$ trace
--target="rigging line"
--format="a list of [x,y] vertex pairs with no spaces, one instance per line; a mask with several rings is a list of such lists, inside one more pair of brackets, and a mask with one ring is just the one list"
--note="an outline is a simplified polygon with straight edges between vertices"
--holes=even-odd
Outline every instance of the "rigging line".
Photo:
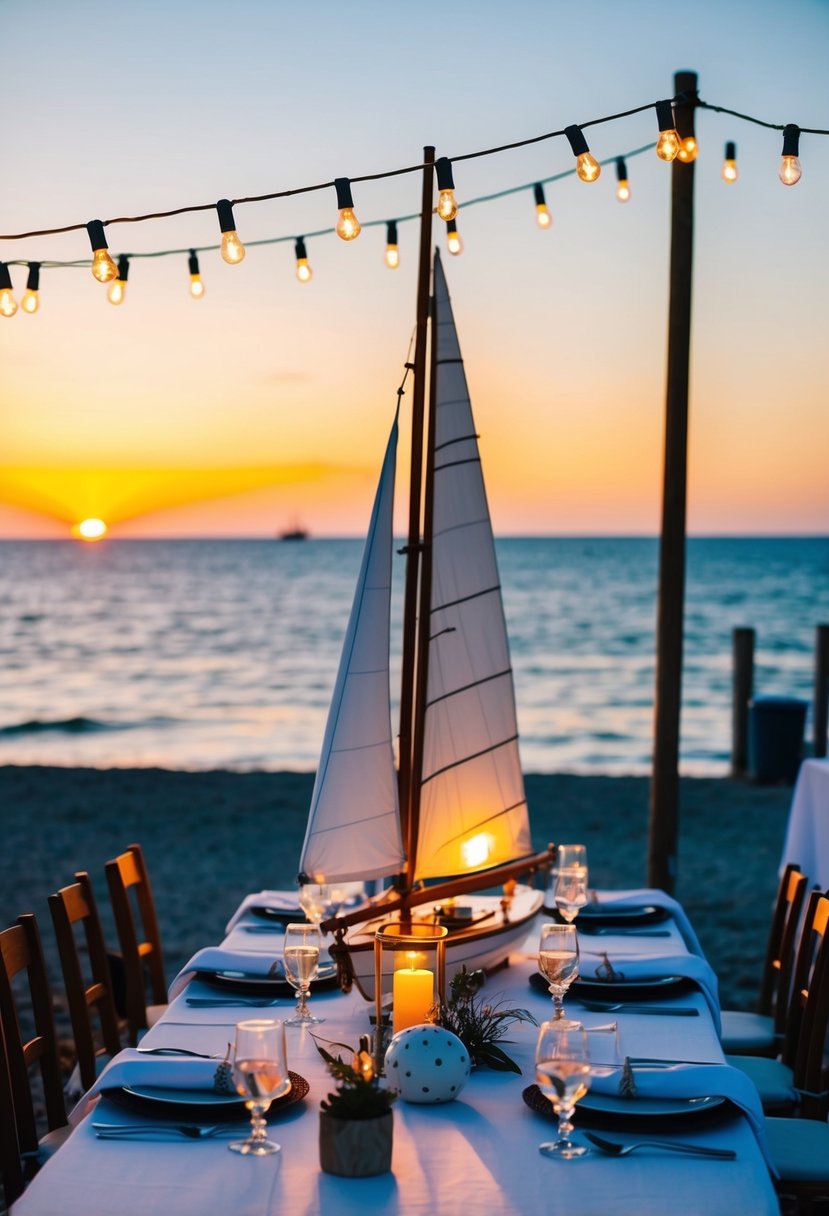
[[[724,114],[749,122],[767,129],[783,130],[787,124],[781,123],[771,123],[743,113],[724,107],[708,103],[699,98],[697,102],[698,107]],[[829,135],[829,129],[812,128],[799,126],[801,133],[824,135]]]
[[501,671],[499,671],[463,686],[450,691],[427,701],[426,706],[427,709],[443,701],[465,692],[472,690],[484,684],[511,674],[513,668],[509,667]]
[[482,827],[507,814],[527,804],[526,798],[503,809],[472,825],[468,825],[463,832],[444,841],[442,848],[468,836],[470,832]]
[[500,591],[501,588],[500,583],[494,585],[475,592],[463,597],[435,606],[431,608],[431,613],[437,613],[484,596]]
[[433,779],[447,772],[464,764],[492,753],[518,740],[518,733],[511,736],[475,753],[463,757],[433,772],[421,780],[421,787]]

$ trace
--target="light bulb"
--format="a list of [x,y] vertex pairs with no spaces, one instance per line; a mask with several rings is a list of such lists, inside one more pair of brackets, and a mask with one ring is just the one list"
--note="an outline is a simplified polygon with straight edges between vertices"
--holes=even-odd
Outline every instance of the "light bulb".
[[457,230],[456,221],[452,220],[447,223],[447,243],[450,254],[457,256],[463,252],[463,243]]
[[5,317],[11,317],[17,312],[18,306],[16,301],[10,288],[2,288],[0,291],[0,313]]
[[384,257],[385,263],[388,268],[393,269],[399,268],[400,260],[398,245],[397,221],[389,221],[387,224],[387,242]]
[[197,299],[203,298],[205,292],[205,288],[200,275],[200,269],[197,255],[195,250],[190,250],[188,261],[188,267],[190,278],[190,293],[192,298]]
[[725,148],[724,161],[721,172],[722,179],[727,183],[735,183],[738,179],[739,173],[736,161],[736,144],[733,142],[727,142]]
[[221,256],[226,263],[233,265],[240,263],[245,257],[246,250],[237,233],[230,200],[222,199],[216,205],[222,237],[221,242]]
[[589,151],[579,155],[577,158],[576,169],[578,177],[585,182],[593,182],[600,176],[601,168],[598,162]]
[[696,160],[698,153],[698,145],[695,136],[689,135],[682,138],[681,139],[677,157],[683,163],[691,163]]
[[308,261],[306,248],[304,238],[298,238],[295,242],[296,272],[296,278],[301,283],[307,283],[311,281],[313,273]]
[[664,100],[656,103],[655,107],[659,133],[656,149],[657,156],[664,161],[671,162],[676,158],[680,147],[680,137],[676,130],[672,104],[670,100]]
[[534,195],[536,211],[536,221],[539,227],[543,229],[549,228],[552,224],[553,220],[548,208],[542,183],[536,183],[534,187]]
[[450,160],[445,157],[439,157],[435,163],[435,167],[439,194],[437,208],[437,213],[440,218],[447,222],[455,219],[458,211],[458,205],[454,193],[454,185],[452,165]]
[[37,311],[39,306],[39,279],[40,263],[34,262],[30,262],[26,289],[22,301],[22,307],[25,312],[31,315]]
[[92,261],[92,273],[96,280],[102,283],[107,283],[117,278],[117,266],[106,248],[94,250]]
[[620,180],[617,185],[616,194],[617,200],[621,203],[626,203],[631,198],[631,192],[628,181],[624,180]]
[[336,231],[338,236],[345,241],[350,241],[359,237],[361,226],[354,211],[354,205],[349,178],[336,178],[334,182],[339,210],[336,225]]
[[122,280],[116,278],[111,284],[108,290],[108,299],[111,304],[116,305],[120,305],[123,301],[125,297],[126,285]]
[[800,131],[799,127],[793,124],[788,124],[784,129],[783,149],[779,174],[780,181],[785,185],[792,186],[800,180],[802,173],[802,169],[799,159],[799,141]]

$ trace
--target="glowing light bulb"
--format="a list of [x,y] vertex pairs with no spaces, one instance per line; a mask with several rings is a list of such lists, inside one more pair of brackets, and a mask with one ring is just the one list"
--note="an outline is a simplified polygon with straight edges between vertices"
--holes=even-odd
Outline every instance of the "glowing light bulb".
[[447,243],[450,254],[457,256],[463,252],[463,243],[454,220],[450,220],[447,224]]
[[240,263],[245,258],[246,250],[237,233],[230,200],[222,199],[216,205],[222,235],[221,242],[221,257],[227,263],[233,265]]
[[725,146],[724,160],[721,172],[722,180],[730,184],[738,181],[739,173],[736,161],[736,144],[733,142],[727,142]]
[[311,281],[313,273],[308,261],[304,238],[298,238],[295,243],[296,267],[296,277],[300,283],[307,283]]
[[576,168],[577,176],[583,181],[588,183],[597,180],[601,172],[601,168],[598,162],[592,155],[582,132],[578,125],[571,125],[566,128],[564,133],[570,143],[571,149],[576,158]]
[[0,262],[0,313],[5,317],[12,317],[17,311],[18,306],[13,294],[13,285],[8,267],[5,262]]
[[339,209],[336,225],[336,231],[338,236],[345,241],[355,240],[360,234],[361,226],[354,211],[354,207],[349,178],[338,178],[334,181]]
[[191,250],[188,259],[188,267],[190,278],[190,285],[189,289],[192,298],[197,299],[203,298],[205,293],[205,288],[201,278],[198,258],[195,250]]
[[39,279],[40,263],[30,262],[26,290],[21,303],[23,310],[28,314],[33,314],[39,309]]
[[435,165],[439,194],[437,208],[437,215],[446,222],[455,219],[458,211],[458,205],[455,197],[452,165],[450,160],[445,157],[437,158]]
[[675,128],[672,103],[669,99],[655,103],[656,114],[660,134],[656,146],[656,155],[665,162],[671,162],[677,157],[681,141],[678,133]]
[[120,305],[124,300],[126,292],[126,287],[129,270],[129,261],[126,256],[121,255],[118,260],[117,273],[117,279],[111,283],[108,292],[108,298],[110,303],[114,305]]
[[619,202],[626,203],[631,198],[631,192],[628,179],[626,164],[623,158],[617,158],[616,163],[617,186],[616,191],[616,197]]
[[797,183],[802,175],[802,169],[799,159],[799,141],[800,131],[799,127],[793,124],[788,124],[784,129],[784,135],[782,155],[779,176],[780,180],[784,185],[791,186]]
[[689,135],[682,138],[681,139],[677,157],[682,163],[691,163],[696,160],[698,153],[698,143],[694,135]]
[[400,263],[400,259],[398,246],[397,221],[389,221],[387,224],[387,242],[384,257],[386,266],[391,269],[397,269]]
[[542,183],[536,183],[534,187],[534,193],[536,213],[536,221],[539,227],[543,229],[549,228],[552,224],[553,220],[548,208]]
[[93,220],[86,224],[93,253],[91,268],[93,276],[101,283],[108,283],[116,278],[118,272],[116,264],[109,253],[104,231],[103,223],[99,220]]

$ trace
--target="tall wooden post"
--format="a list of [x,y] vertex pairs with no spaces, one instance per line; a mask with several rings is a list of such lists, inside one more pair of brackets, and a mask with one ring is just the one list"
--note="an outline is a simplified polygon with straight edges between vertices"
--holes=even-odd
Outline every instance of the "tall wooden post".
[[[693,247],[693,204],[694,164],[676,161],[672,164],[672,209],[669,318],[663,490],[659,570],[653,763],[649,812],[648,884],[673,892],[677,867],[679,734],[683,645],[686,523],[687,435]],[[675,94],[686,93],[689,99],[677,105],[677,125],[683,135],[693,134],[697,73],[685,71],[674,74]]]
[[398,779],[402,835],[406,842],[409,828],[409,812],[412,784],[413,698],[416,658],[416,628],[421,540],[421,518],[425,400],[427,373],[427,349],[431,270],[431,237],[434,188],[433,183],[435,148],[427,145],[424,152],[414,363],[414,381],[412,401],[411,472],[409,492],[409,510],[404,608]]
[[753,690],[753,673],[755,638],[755,629],[747,627],[733,628],[732,636],[733,666],[732,719],[732,743],[731,774],[735,777],[744,777],[748,764],[748,708]]
[[813,708],[813,755],[819,759],[827,756],[827,715],[829,711],[829,624],[819,624],[816,629],[815,650],[815,674]]

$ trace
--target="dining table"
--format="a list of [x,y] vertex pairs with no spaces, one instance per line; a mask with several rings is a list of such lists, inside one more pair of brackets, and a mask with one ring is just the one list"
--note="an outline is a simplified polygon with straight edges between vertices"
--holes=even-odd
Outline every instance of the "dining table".
[[[647,1140],[728,1150],[728,1160],[646,1147],[622,1158],[592,1151],[576,1160],[553,1160],[539,1153],[539,1144],[555,1137],[555,1118],[533,1087],[537,1027],[528,1021],[512,1024],[502,1045],[520,1069],[520,1074],[476,1066],[456,1100],[429,1106],[398,1099],[394,1106],[392,1171],[371,1177],[351,1178],[322,1173],[319,1162],[319,1106],[334,1085],[315,1040],[354,1048],[370,1029],[374,1006],[359,994],[324,985],[312,990],[309,1007],[321,1020],[316,1027],[286,1027],[288,1068],[308,1085],[307,1096],[277,1103],[269,1119],[269,1134],[282,1151],[257,1159],[228,1151],[226,1135],[202,1138],[159,1132],[155,1112],[126,1107],[110,1095],[86,1095],[72,1116],[75,1130],[37,1174],[13,1208],[13,1216],[361,1216],[519,1215],[554,1212],[569,1216],[659,1216],[680,1211],[686,1216],[778,1215],[778,1201],[764,1150],[759,1101],[731,1083],[737,1071],[726,1065],[717,1030],[716,981],[680,908],[656,891],[594,893],[593,903],[609,911],[605,922],[595,908],[578,916],[581,978],[565,996],[566,1015],[591,1028],[613,1026],[638,1093],[623,1099],[615,1080],[587,1093],[576,1112],[576,1139],[583,1139],[591,1126],[604,1138],[627,1144]],[[237,1022],[252,1017],[287,1018],[294,1007],[293,996],[280,995],[264,1008],[241,1003],[252,999],[228,985],[218,989],[198,966],[187,965],[174,980],[169,1006],[125,1061],[140,1072],[195,1059],[176,1052],[197,1052],[220,1060],[231,1050]],[[507,966],[489,975],[479,996],[495,1007],[526,1009],[538,1023],[553,1016],[553,1003],[537,972],[539,927],[550,915],[541,912]],[[219,953],[238,968],[240,956],[257,968],[281,957],[283,925],[257,918],[257,898],[248,896],[231,919]],[[101,1138],[95,1124],[146,1126],[146,1135]],[[603,982],[595,975],[606,957],[616,973],[634,978]],[[291,893],[261,893],[274,904],[292,899]],[[117,1080],[119,1066],[119,1056],[108,1065],[109,1076]],[[107,1069],[94,1088],[107,1090]],[[608,1007],[592,1008],[596,991]]]
[[816,885],[822,890],[829,888],[829,759],[807,759],[801,764],[792,797],[781,861],[781,871],[792,861],[809,879],[810,885]]

